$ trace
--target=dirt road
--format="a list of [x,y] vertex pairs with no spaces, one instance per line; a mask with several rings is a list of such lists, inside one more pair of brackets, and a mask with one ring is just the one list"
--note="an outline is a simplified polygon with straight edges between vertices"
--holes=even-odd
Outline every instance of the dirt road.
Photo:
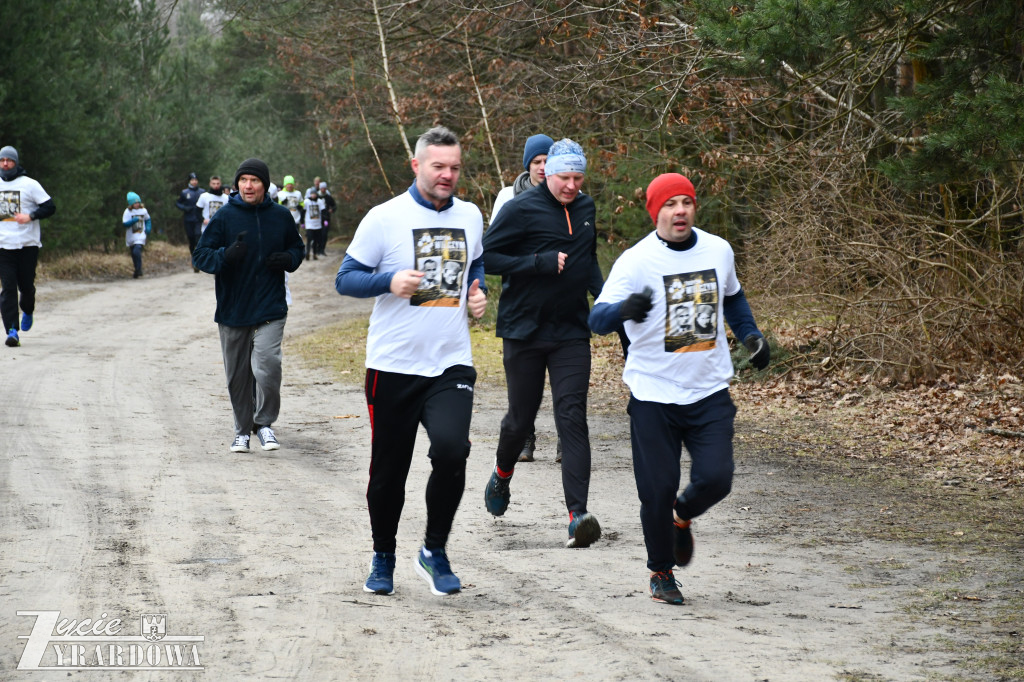
[[[233,431],[214,322],[213,277],[187,272],[135,281],[43,285],[35,325],[18,349],[0,348],[0,680],[252,680],[437,679],[910,680],[965,676],[952,649],[975,647],[997,635],[971,599],[921,615],[923,593],[953,589],[982,601],[999,574],[995,560],[866,540],[855,532],[857,513],[880,513],[872,500],[756,456],[757,429],[742,425],[733,495],[697,522],[694,565],[677,573],[688,603],[678,608],[650,602],[625,415],[595,416],[590,425],[595,451],[591,509],[603,523],[605,538],[588,550],[569,550],[549,410],[541,417],[539,461],[518,467],[508,514],[496,521],[482,507],[482,490],[490,469],[504,398],[499,388],[478,385],[468,485],[448,550],[465,590],[449,598],[433,597],[411,567],[424,524],[425,438],[420,438],[400,534],[395,596],[383,597],[362,592],[371,550],[365,501],[369,430],[359,387],[339,384],[288,355],[288,340],[345,316],[366,314],[370,303],[341,298],[332,291],[337,259],[304,264],[291,280],[295,300],[286,329],[284,405],[277,430],[282,450],[235,455],[227,450]],[[79,624],[25,639],[54,613]],[[160,658],[141,639],[143,614],[164,615],[150,620]],[[59,671],[17,670],[19,665],[60,667]]]

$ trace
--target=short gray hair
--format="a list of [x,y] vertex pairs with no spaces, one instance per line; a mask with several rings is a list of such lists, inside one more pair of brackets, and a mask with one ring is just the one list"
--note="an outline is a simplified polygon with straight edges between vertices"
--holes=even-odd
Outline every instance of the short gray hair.
[[425,150],[427,146],[459,146],[459,140],[456,134],[449,129],[443,126],[436,126],[423,133],[417,140],[414,154],[418,159]]

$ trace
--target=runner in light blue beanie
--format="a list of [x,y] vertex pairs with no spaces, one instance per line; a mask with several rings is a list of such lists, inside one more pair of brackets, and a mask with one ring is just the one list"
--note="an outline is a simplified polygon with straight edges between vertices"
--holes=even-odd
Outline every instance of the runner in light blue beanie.
[[548,152],[545,170],[546,175],[553,175],[566,172],[585,173],[587,161],[581,145],[570,139],[564,138],[553,144]]

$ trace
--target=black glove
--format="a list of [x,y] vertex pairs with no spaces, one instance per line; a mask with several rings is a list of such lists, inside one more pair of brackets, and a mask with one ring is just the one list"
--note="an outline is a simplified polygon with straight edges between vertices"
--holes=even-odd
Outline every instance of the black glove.
[[246,230],[238,234],[236,242],[225,248],[224,255],[225,264],[234,265],[244,260],[247,254],[247,246],[243,241],[247,233]]
[[653,290],[647,285],[641,293],[633,293],[624,301],[620,305],[620,318],[624,320],[631,320],[635,322],[643,322],[646,318],[653,305],[652,300]]
[[770,352],[769,345],[763,337],[751,334],[744,339],[743,344],[751,354],[749,360],[750,364],[754,366],[757,370],[762,370],[767,367],[770,361]]
[[265,260],[266,266],[272,270],[285,270],[293,264],[293,260],[291,254],[287,252],[275,252],[268,255]]

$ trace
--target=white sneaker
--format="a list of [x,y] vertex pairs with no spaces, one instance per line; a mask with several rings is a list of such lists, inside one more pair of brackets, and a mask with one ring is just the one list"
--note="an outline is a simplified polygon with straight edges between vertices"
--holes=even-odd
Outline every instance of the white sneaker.
[[251,452],[249,444],[250,443],[250,439],[249,435],[236,435],[236,436],[230,448],[231,452],[244,453]]
[[280,448],[280,446],[272,429],[268,426],[262,426],[257,431],[257,435],[262,447],[265,451],[276,450]]

